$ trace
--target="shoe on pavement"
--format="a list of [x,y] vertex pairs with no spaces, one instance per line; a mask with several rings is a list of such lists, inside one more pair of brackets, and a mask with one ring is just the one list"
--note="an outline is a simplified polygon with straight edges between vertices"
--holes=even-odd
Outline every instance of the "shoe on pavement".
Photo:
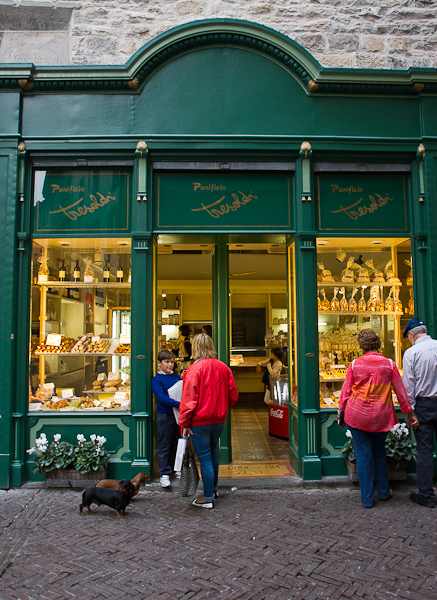
[[410,500],[415,503],[429,508],[435,508],[436,504],[434,500],[428,500],[422,497],[417,493],[411,493],[410,496]]
[[165,488],[170,487],[171,484],[169,475],[162,475],[160,478],[160,483],[161,487]]
[[220,497],[219,492],[215,490],[214,492],[214,496],[213,494],[214,499],[216,499]]
[[181,477],[181,473],[180,471],[176,471],[173,473],[173,477],[176,479],[180,479]]
[[214,504],[213,501],[207,502],[202,502],[204,503],[198,502],[198,499],[194,499],[191,504],[199,508],[209,509],[213,509],[214,508]]
[[393,493],[390,489],[390,495],[385,498],[380,498],[378,499],[384,502],[391,500],[393,497]]

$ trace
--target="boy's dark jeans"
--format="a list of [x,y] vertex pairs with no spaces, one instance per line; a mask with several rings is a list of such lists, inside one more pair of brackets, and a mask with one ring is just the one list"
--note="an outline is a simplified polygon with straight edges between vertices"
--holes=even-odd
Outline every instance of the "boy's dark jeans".
[[157,413],[157,433],[158,437],[157,450],[158,468],[160,475],[172,475],[174,471],[174,465],[176,454],[178,440],[180,436],[180,428],[175,419],[173,412],[171,414]]

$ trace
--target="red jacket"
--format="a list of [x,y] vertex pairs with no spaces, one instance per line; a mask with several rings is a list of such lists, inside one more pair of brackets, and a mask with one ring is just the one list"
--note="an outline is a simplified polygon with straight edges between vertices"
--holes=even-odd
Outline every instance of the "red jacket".
[[237,388],[230,368],[222,362],[214,358],[199,359],[189,367],[184,376],[182,396],[180,407],[179,425],[184,428],[225,422],[230,406],[234,405],[238,398]]

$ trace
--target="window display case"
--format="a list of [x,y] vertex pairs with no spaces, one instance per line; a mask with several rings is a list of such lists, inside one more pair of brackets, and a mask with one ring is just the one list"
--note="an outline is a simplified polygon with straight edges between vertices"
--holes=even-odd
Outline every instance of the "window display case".
[[65,413],[81,411],[101,412],[108,411],[127,411],[130,407],[131,277],[130,273],[131,251],[130,239],[117,238],[77,239],[35,239],[33,243],[29,388],[29,411],[61,411]]
[[357,343],[358,332],[365,328],[372,328],[380,337],[382,342],[381,353],[388,358],[393,359],[400,370],[403,350],[401,331],[404,322],[414,315],[412,267],[409,240],[396,239],[374,240],[352,239],[318,240],[318,298],[319,363],[320,403],[321,408],[337,408],[342,385],[345,379],[347,368],[352,361],[362,355]]

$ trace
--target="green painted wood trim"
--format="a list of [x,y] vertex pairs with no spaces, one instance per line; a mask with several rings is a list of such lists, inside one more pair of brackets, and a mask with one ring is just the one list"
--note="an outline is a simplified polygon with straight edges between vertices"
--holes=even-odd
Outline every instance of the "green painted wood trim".
[[[227,240],[227,235],[218,235],[213,258],[213,266],[212,270],[213,276],[213,336],[215,343],[217,354],[217,358],[229,365],[230,314],[229,307],[229,258]],[[229,411],[224,430],[220,438],[219,459],[220,464],[227,464],[232,461],[231,426],[231,417],[232,411]]]
[[103,66],[55,66],[37,67],[31,64],[0,64],[0,89],[19,91],[26,93],[139,93],[145,83],[157,69],[178,56],[207,47],[235,47],[259,53],[276,62],[289,71],[300,83],[307,93],[315,94],[364,95],[402,95],[437,94],[437,74],[435,69],[413,68],[408,70],[348,69],[324,68],[301,46],[286,36],[268,27],[242,20],[230,19],[211,19],[195,21],[175,27],[151,40],[123,65]]

